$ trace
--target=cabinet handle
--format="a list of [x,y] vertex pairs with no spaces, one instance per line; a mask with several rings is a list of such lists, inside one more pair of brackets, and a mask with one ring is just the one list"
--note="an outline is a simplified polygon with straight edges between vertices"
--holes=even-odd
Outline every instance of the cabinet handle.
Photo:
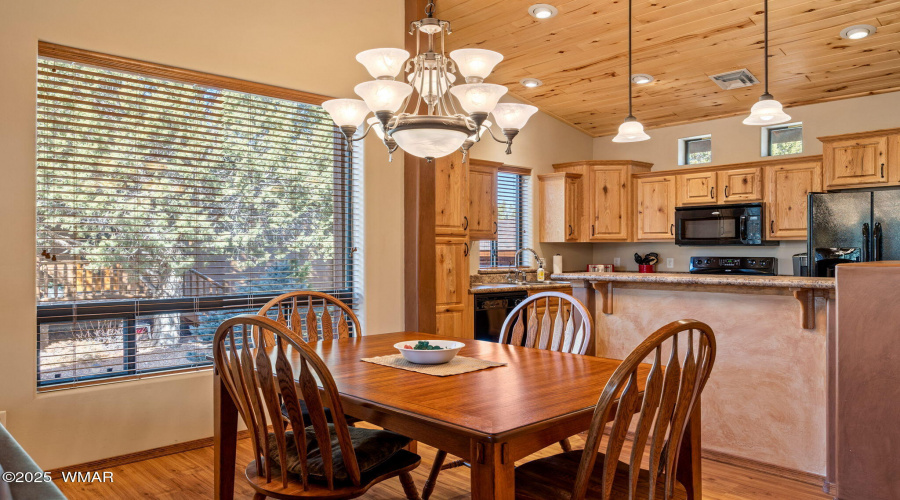
[[884,170],[885,165],[883,162],[881,165],[881,178],[883,178],[885,177]]
[[592,224],[591,227],[591,236],[594,236],[595,234],[595,225]]
[[674,236],[674,223],[670,225],[670,234]]
[[469,245],[468,243],[464,243],[464,255],[466,258],[469,254]]
[[570,237],[573,233],[574,232],[573,227],[570,223],[568,226],[569,228],[569,235]]
[[711,187],[710,190],[710,198],[713,199],[715,198],[715,187]]
[[498,232],[498,224],[495,220],[493,223],[494,227],[494,234],[497,234]]
[[772,220],[770,220],[770,233],[774,234],[774,219]]
[[728,198],[728,185],[726,185],[724,189],[724,194],[725,198]]
[[464,222],[463,229],[466,230],[468,229],[469,222],[467,216],[464,216]]

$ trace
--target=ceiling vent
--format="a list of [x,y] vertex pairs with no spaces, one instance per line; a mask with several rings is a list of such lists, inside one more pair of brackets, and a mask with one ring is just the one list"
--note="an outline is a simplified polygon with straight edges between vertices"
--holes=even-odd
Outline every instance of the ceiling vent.
[[740,69],[742,70],[733,71],[710,76],[709,78],[711,79],[724,90],[731,90],[750,86],[759,83],[758,79],[751,74],[747,69]]

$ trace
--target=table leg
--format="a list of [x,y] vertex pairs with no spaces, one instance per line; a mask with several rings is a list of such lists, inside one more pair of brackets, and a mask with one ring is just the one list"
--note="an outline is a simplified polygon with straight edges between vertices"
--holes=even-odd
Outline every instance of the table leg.
[[699,396],[688,422],[686,431],[681,444],[676,473],[677,480],[685,487],[688,500],[700,500],[702,496],[701,465],[701,407]]
[[235,462],[236,458],[237,423],[238,414],[237,409],[218,373],[214,377],[214,452],[215,484],[214,499],[219,500],[232,500],[234,496]]
[[509,447],[507,443],[497,443],[478,441],[473,440],[471,456],[471,491],[473,500],[498,500],[513,499],[515,495],[514,462],[509,459]]

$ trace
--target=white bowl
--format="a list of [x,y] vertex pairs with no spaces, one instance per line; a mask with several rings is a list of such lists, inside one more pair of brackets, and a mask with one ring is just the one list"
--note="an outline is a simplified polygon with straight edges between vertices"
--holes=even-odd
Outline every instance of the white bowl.
[[420,340],[412,340],[397,343],[393,346],[399,350],[406,360],[412,363],[421,364],[442,364],[451,361],[465,344],[461,342],[438,340],[427,340],[431,345],[442,347],[440,350],[417,350],[404,348],[405,345],[413,346]]

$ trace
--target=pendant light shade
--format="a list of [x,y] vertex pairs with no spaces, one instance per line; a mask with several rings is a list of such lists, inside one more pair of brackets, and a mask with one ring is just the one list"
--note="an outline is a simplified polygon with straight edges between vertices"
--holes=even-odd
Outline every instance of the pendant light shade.
[[455,62],[460,73],[466,78],[467,82],[474,83],[479,83],[487,77],[498,63],[502,61],[503,55],[497,52],[483,49],[458,49],[450,52],[449,56]]
[[394,113],[398,111],[406,97],[410,95],[413,87],[408,84],[391,80],[376,80],[361,83],[355,86],[354,91],[363,99],[370,110],[374,112],[385,112]]
[[322,103],[322,107],[327,111],[335,123],[340,127],[351,126],[355,128],[362,124],[366,116],[370,111],[368,107],[364,101],[357,99],[332,99]]
[[629,116],[618,129],[618,134],[611,140],[614,142],[620,143],[645,141],[650,139],[650,136],[644,132],[643,125],[632,116]]
[[643,125],[633,116],[632,109],[632,85],[633,81],[632,64],[632,0],[629,0],[628,7],[628,107],[628,115],[623,123],[618,130],[618,134],[611,140],[617,143],[645,141],[650,139],[650,136],[644,132]]
[[764,126],[782,123],[789,121],[791,117],[783,111],[783,105],[772,97],[768,88],[768,10],[768,0],[764,0],[764,92],[757,103],[752,106],[750,115],[743,120],[743,124],[755,126]]
[[764,126],[782,123],[792,120],[790,116],[784,112],[782,104],[769,95],[768,98],[763,97],[751,107],[751,112],[749,116],[742,121],[746,125]]
[[450,93],[457,98],[465,111],[470,114],[477,113],[490,113],[497,104],[499,100],[507,91],[506,87],[500,85],[481,83],[476,84],[468,84],[458,85],[450,88]]
[[356,60],[365,66],[370,75],[375,79],[392,78],[396,77],[400,72],[404,63],[409,59],[410,55],[406,50],[393,48],[377,48],[361,52],[356,55]]

